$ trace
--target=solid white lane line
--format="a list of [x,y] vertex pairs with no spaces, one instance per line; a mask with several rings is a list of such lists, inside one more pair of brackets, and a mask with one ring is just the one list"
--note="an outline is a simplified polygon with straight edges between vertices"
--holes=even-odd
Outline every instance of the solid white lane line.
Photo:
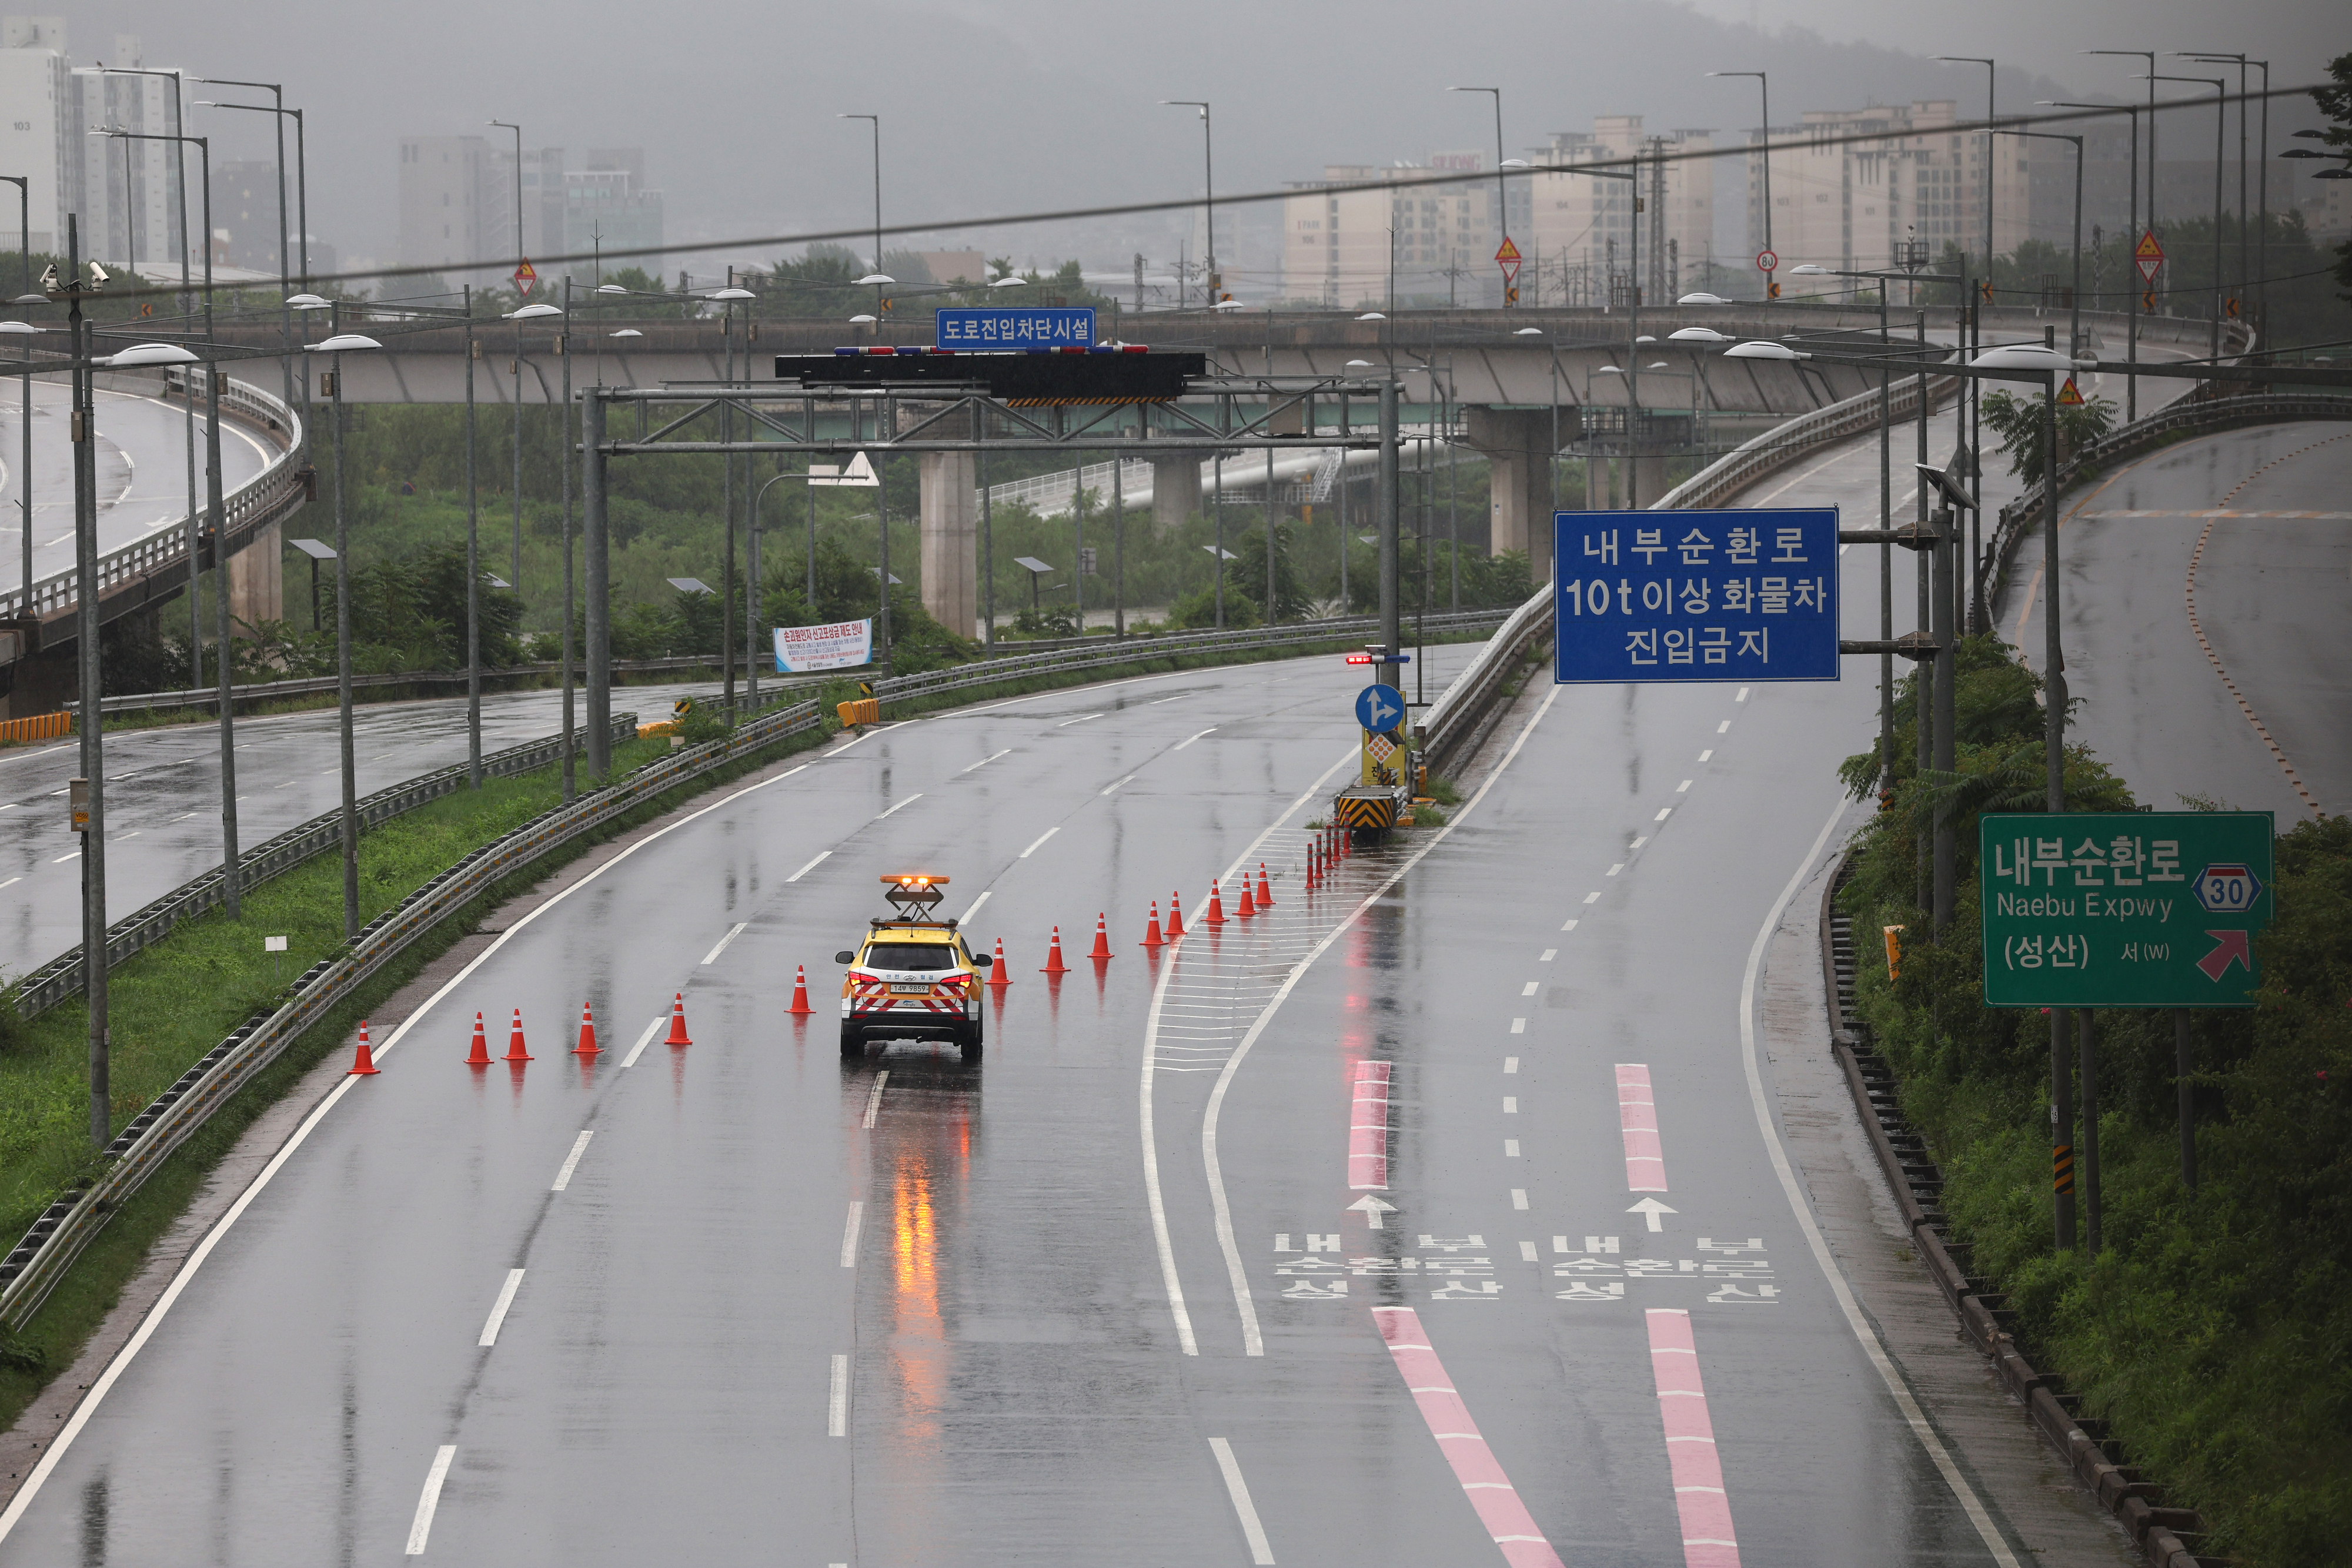
[[1186,693],[1153,700],[1145,706],[1156,706],[1179,700],[1185,700],[1199,694],[1193,693]]
[[1738,1019],[1744,1068],[1753,1111],[1766,1151],[1790,1207],[1848,1324],[1913,1433],[1929,1455],[1996,1562],[2003,1568],[2020,1568],[1986,1508],[1920,1407],[1869,1321],[1864,1316],[1847,1281],[1831,1252],[1798,1183],[1762,1082],[1757,1038],[1758,983],[1763,956],[1787,909],[1844,815],[1849,803],[1841,798],[1760,924],[1748,957],[1742,983]]
[[1217,727],[1211,727],[1210,728],[1195,733],[1171,748],[1171,751],[1183,749],[1208,734],[1214,733]]
[[856,1247],[864,1205],[862,1200],[852,1200],[848,1206],[839,1264],[845,1268],[855,1267]]
[[889,1074],[887,1069],[878,1072],[868,1097],[861,1124],[863,1129],[871,1130],[876,1124],[879,1107]]
[[49,862],[53,864],[62,863],[79,858],[82,852],[77,851],[57,858]]
[[642,1053],[668,1021],[668,1014],[656,1018],[647,1027],[622,1063],[624,1069],[633,1067]]
[[478,1341],[478,1347],[489,1347],[494,1345],[504,1319],[510,1307],[526,1270],[519,1268],[509,1270]]
[[593,1130],[583,1130],[562,1165],[550,1190],[555,1192],[565,1191],[593,1134]]
[[700,966],[705,967],[713,964],[737,936],[747,928],[749,921],[738,923],[728,931],[700,962]]
[[1113,782],[1098,793],[1103,796],[1109,796],[1126,783],[1130,781],[1138,775],[1130,774]]
[[959,926],[968,925],[980,908],[992,896],[992,889],[982,892],[964,911],[958,920]]
[[[1247,1030],[1221,1071],[1209,1097],[1202,1122],[1202,1143],[1204,1170],[1211,1192],[1215,1228],[1243,1328],[1245,1355],[1264,1355],[1264,1343],[1236,1237],[1216,1145],[1217,1126],[1223,1103],[1239,1069],[1275,1015],[1316,960],[1475,810],[1496,781],[1505,774],[1555,702],[1561,688],[1555,686],[1528,720],[1499,762],[1459,810],[1328,931],[1295,964]],[[1348,759],[1345,754],[1324,776],[1326,779]],[[1270,825],[1258,842],[1276,831]],[[1150,1069],[1146,1065],[1147,1096]],[[1319,779],[1309,793],[1323,784]]]
[[898,810],[923,798],[921,791],[896,803],[877,816],[874,820],[880,821],[893,814]]
[[444,1482],[457,1450],[454,1445],[439,1446],[428,1470],[406,1543],[405,1552],[409,1555],[424,1554]]
[[845,1436],[849,1391],[849,1358],[845,1353],[832,1355],[828,1402],[827,1436],[838,1437]]
[[4,889],[23,880],[22,875],[9,878],[4,882],[0,882],[0,889]]
[[1058,825],[1049,829],[1023,851],[1018,858],[1029,858],[1033,853],[1059,831]]
[[1103,716],[1105,710],[1081,716],[1058,723],[1055,727],[1065,727]]
[[1009,747],[982,758],[958,770],[958,776],[972,771],[1010,753]]
[[821,759],[830,759],[844,754],[875,732],[870,729],[860,732],[854,739],[830,752],[823,754]]
[[1270,1565],[1276,1563],[1266,1535],[1228,1440],[1221,1436],[1206,1439],[1215,1457],[1231,1500],[1250,1548],[1253,1565]]
[[783,880],[787,884],[795,883],[809,872],[829,858],[833,852],[829,850],[819,853]]

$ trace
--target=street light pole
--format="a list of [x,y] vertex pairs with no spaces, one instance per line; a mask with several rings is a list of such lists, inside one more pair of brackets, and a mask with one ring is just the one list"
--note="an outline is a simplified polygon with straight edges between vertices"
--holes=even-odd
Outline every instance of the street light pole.
[[[521,329],[517,325],[515,357],[511,366],[513,420],[512,461],[512,528],[510,556],[510,576],[516,593],[520,594],[522,580],[520,559],[522,522],[521,479],[522,466]],[[511,130],[514,138],[515,224],[513,235],[519,271],[525,256],[522,192],[522,135],[520,124],[491,120],[489,126]]]
[[[1753,78],[1759,80],[1762,93],[1761,109],[1763,121],[1760,141],[1763,165],[1764,251],[1774,256],[1775,267],[1767,273],[1767,298],[1776,298],[1777,255],[1772,241],[1772,202],[1770,187],[1769,146],[1769,78],[1767,71],[1722,71],[1706,73],[1712,78]],[[1638,207],[1638,183],[1636,204]]]
[[[2006,130],[1994,132],[2022,138],[2060,141],[2073,145],[2076,161],[2074,220],[2072,307],[2070,312],[2070,340],[2067,352],[2070,359],[2082,351],[2082,336],[2080,329],[2081,298],[2083,183],[2084,150],[2084,139],[2082,135]],[[2054,483],[2055,450],[2044,455]]]
[[[215,605],[215,650],[220,758],[224,903],[230,920],[241,919],[241,878],[234,745],[232,623],[227,535],[220,454],[219,370],[216,362],[205,364],[205,502],[213,538]],[[136,132],[110,127],[100,133],[126,140],[159,140],[197,145],[204,184],[202,211],[206,245],[203,302],[204,331],[207,341],[214,338],[213,250],[208,138]],[[193,404],[193,382],[188,394]]]
[[[22,511],[21,552],[22,574],[20,581],[29,613],[34,548],[31,474],[32,470],[31,349],[28,341],[24,347],[24,372],[22,378],[20,497]],[[32,291],[29,244],[29,176],[5,176],[20,186],[20,255],[23,266],[23,283],[18,303],[35,303],[41,298]]]
[[345,351],[380,349],[376,340],[340,330],[340,304],[331,308],[331,335],[308,351],[331,355],[329,390],[338,604],[337,664],[341,789],[341,839],[345,941],[356,941],[360,930],[357,860],[359,830],[356,806],[349,531],[343,477],[343,433],[341,356]]
[[[1993,151],[1992,133],[1989,131],[1983,140],[1980,176],[1980,196],[1983,211],[1986,252],[1984,275],[1989,280],[1992,275],[1993,238]],[[1988,57],[1940,56],[1937,59],[1948,63],[1983,64],[1988,69],[1988,98],[1987,120],[1989,124],[1996,118],[1997,68],[1995,60]]]
[[2186,57],[2194,63],[2235,64],[2240,72],[2238,181],[2237,219],[2240,231],[2240,255],[2239,298],[2242,306],[2245,287],[2251,273],[2247,224],[2247,153],[2248,106],[2246,97],[2249,68],[2253,64],[2244,53],[2229,54],[2217,52],[2190,54],[2176,51],[2176,57]]
[[2216,361],[2221,358],[2222,335],[2221,227],[2224,199],[2224,170],[2223,158],[2227,115],[2227,78],[2209,78],[2152,74],[2150,79],[2211,86],[2216,91],[2215,192],[2213,222],[2210,354]]
[[[284,124],[286,113],[282,101],[282,84],[197,78],[192,79],[210,85],[239,86],[271,91],[275,107],[227,104],[200,100],[196,106],[270,113],[275,134],[281,294],[290,294],[289,256]],[[291,308],[281,304],[281,341],[287,345],[287,352],[281,357],[282,395],[289,406],[292,401]]]
[[[1477,87],[1452,87],[1449,91],[1487,93],[1493,97],[1497,152],[1496,183],[1497,193],[1496,224],[1504,242],[1508,240],[1507,193],[1504,167],[1505,151],[1499,88]],[[1507,288],[1505,304],[1508,304]]]
[[1203,100],[1160,100],[1162,106],[1192,107],[1198,109],[1204,133],[1205,288],[1204,305],[1213,307],[1217,303],[1221,291],[1221,276],[1217,267],[1214,245],[1213,207],[1213,152],[1212,110],[1210,102]]
[[94,378],[81,303],[84,292],[76,214],[67,214],[68,268],[61,294],[68,301],[71,373],[69,399],[77,569],[76,650],[79,679],[79,759],[86,793],[87,816],[82,827],[82,946],[89,1070],[89,1125],[93,1148],[103,1149],[110,1140],[110,1054],[103,792],[104,777],[95,474]]
[[[879,155],[879,117],[876,114],[856,113],[840,113],[837,118],[863,120],[870,123],[872,137],[872,170],[874,194],[875,235],[874,270],[877,276],[887,273],[883,257],[882,207]],[[875,313],[878,322],[884,299],[883,289],[889,285],[877,282]]]
[[[2138,230],[2138,107],[2129,105],[2116,106],[2055,100],[2041,100],[2038,106],[2090,109],[2120,108],[2129,118],[2131,153],[2129,188],[2127,202],[2127,225],[2135,247]],[[2137,364],[2138,309],[2129,297],[2128,278],[2126,284],[2127,361]],[[2137,421],[2137,375],[2126,375],[2126,423]]]

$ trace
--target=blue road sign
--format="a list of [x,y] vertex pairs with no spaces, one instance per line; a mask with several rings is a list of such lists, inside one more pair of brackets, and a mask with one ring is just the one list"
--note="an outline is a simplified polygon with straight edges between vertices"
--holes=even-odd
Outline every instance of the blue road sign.
[[1670,682],[1836,680],[1840,677],[1837,510],[1826,509],[1564,512],[1555,514],[1556,683]]
[[1387,734],[1396,729],[1405,716],[1405,706],[1398,691],[1386,685],[1375,685],[1363,688],[1356,699],[1355,713],[1362,728],[1376,734]]
[[1093,308],[1042,307],[1034,308],[942,308],[935,310],[937,348],[1013,350],[1049,347],[1088,347],[1096,343],[1096,314]]

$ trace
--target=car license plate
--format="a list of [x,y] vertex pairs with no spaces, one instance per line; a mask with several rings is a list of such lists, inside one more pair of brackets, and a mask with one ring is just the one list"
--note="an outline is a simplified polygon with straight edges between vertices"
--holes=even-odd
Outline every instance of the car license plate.
[[933,988],[928,983],[912,984],[901,983],[892,983],[889,988],[890,995],[928,996]]

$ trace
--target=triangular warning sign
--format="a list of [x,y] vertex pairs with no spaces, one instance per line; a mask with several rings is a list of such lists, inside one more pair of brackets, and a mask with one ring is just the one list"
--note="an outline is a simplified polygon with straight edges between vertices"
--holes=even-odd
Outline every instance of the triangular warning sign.
[[2161,258],[2165,254],[2151,230],[2144,233],[2134,251],[2135,256]]
[[1503,240],[1494,258],[1499,264],[1517,262],[1523,259],[1522,255],[1511,239],[1507,235]]
[[2084,401],[2077,387],[2074,378],[2070,376],[2065,381],[2058,395],[2057,402],[2061,406],[2081,406]]
[[539,281],[539,269],[531,266],[530,257],[526,256],[514,270],[515,293],[528,295],[530,291],[530,286]]
[[2156,275],[2165,262],[2165,253],[2151,231],[2145,232],[2133,251],[2135,265],[2146,283],[2152,284]]

